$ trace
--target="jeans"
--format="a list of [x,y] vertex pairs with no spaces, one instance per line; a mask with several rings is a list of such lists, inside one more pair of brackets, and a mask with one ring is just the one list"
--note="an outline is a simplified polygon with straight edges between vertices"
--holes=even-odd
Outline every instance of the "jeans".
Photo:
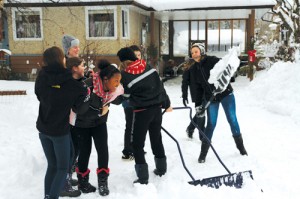
[[48,165],[44,181],[44,187],[45,195],[49,195],[51,199],[52,198],[58,199],[59,194],[62,189],[65,182],[70,162],[70,149],[71,147],[70,134],[62,136],[50,136],[40,133],[39,132],[39,137],[46,157]]
[[226,115],[227,120],[230,126],[231,130],[233,136],[239,136],[240,134],[240,130],[236,115],[236,109],[235,98],[233,93],[232,93],[222,99],[221,102],[212,102],[209,106],[207,110],[207,125],[205,129],[205,134],[211,141],[213,134],[214,130],[216,126],[218,116],[218,112],[220,103],[221,103],[223,108]]

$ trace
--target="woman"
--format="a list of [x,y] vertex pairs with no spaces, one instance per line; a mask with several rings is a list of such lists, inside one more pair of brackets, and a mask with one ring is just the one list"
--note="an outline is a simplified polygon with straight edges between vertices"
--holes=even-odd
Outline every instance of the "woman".
[[[210,104],[207,109],[207,125],[204,132],[209,140],[202,139],[201,151],[198,160],[199,163],[204,163],[210,146],[208,142],[212,139],[213,133],[216,126],[218,116],[218,112],[220,104],[221,104],[224,110],[226,117],[231,129],[232,135],[236,144],[236,146],[240,152],[241,155],[248,155],[244,146],[242,137],[236,115],[236,108],[235,99],[232,87],[229,82],[221,93],[218,93]],[[212,56],[206,56],[204,45],[200,43],[192,44],[191,53],[193,60],[194,58],[195,64],[191,67],[195,67],[196,71],[192,74],[194,74],[195,83],[197,87],[197,92],[196,101],[200,101],[204,98],[207,102],[211,98],[212,94],[215,89],[214,85],[207,82],[210,76],[210,71],[215,65],[220,60],[216,57]],[[205,111],[202,105],[197,105],[196,110],[198,117],[204,117]]]
[[43,54],[43,61],[45,65],[38,74],[35,85],[35,94],[40,102],[39,109],[39,114],[37,120],[36,126],[39,132],[39,136],[48,164],[45,179],[45,198],[55,199],[59,197],[59,194],[64,184],[69,166],[70,158],[70,133],[69,116],[71,108],[76,112],[84,112],[88,109],[87,103],[89,96],[87,96],[87,89],[81,83],[74,80],[70,71],[66,69],[64,55],[61,49],[55,46],[47,49]]
[[92,91],[89,110],[84,114],[77,114],[76,119],[72,125],[74,126],[73,130],[79,135],[79,149],[78,166],[76,169],[78,180],[78,189],[85,193],[95,192],[96,188],[89,183],[89,176],[90,170],[88,169],[89,159],[91,154],[92,144],[92,138],[94,142],[98,157],[98,167],[96,171],[98,178],[98,183],[99,193],[102,197],[109,194],[108,184],[107,181],[109,174],[108,161],[109,157],[107,139],[107,127],[108,107],[111,102],[118,104],[122,101],[117,102],[117,97],[123,93],[123,88],[120,83],[121,77],[121,73],[117,68],[106,61],[100,61],[98,64],[99,72],[94,74],[92,78],[89,78],[83,81]]

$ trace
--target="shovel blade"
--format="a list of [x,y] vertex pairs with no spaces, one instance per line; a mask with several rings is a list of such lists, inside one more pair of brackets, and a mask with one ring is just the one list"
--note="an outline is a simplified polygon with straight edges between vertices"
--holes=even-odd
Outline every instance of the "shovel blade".
[[246,171],[235,173],[224,175],[214,177],[206,178],[200,180],[190,181],[189,184],[193,185],[197,185],[206,186],[218,189],[219,187],[223,185],[238,188],[242,188],[244,175],[245,176],[249,177],[252,179],[253,179],[252,172],[253,171],[250,170]]

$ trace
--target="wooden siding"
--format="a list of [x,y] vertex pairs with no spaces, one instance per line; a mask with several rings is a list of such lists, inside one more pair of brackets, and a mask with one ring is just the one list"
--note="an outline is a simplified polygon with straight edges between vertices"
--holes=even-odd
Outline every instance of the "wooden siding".
[[[34,69],[35,68],[39,70],[43,65],[42,59],[42,55],[37,55],[35,56],[12,56],[10,57],[10,61],[12,72],[19,73],[30,73],[31,75],[32,69]],[[95,59],[95,62],[96,64],[99,59],[107,59],[109,62],[114,63],[118,65],[120,64],[119,58],[117,56],[113,55],[97,55]]]

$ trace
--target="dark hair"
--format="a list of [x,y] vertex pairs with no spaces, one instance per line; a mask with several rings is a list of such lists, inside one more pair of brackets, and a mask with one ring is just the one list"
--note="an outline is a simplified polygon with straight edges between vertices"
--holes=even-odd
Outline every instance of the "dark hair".
[[132,46],[128,47],[134,51],[141,51],[141,49],[136,45],[130,45]]
[[63,51],[58,47],[54,46],[45,50],[43,54],[43,61],[46,66],[48,66],[57,65],[62,67],[65,68],[64,59],[64,55]]
[[100,59],[102,60],[99,60],[97,65],[100,71],[99,74],[100,78],[103,80],[105,76],[108,80],[109,79],[115,75],[113,74],[121,73],[120,70],[113,65],[111,65],[111,63],[109,61],[105,59]]
[[71,70],[74,66],[77,67],[83,62],[83,59],[82,59],[78,57],[70,57],[72,58],[68,58],[66,61],[66,67]]

